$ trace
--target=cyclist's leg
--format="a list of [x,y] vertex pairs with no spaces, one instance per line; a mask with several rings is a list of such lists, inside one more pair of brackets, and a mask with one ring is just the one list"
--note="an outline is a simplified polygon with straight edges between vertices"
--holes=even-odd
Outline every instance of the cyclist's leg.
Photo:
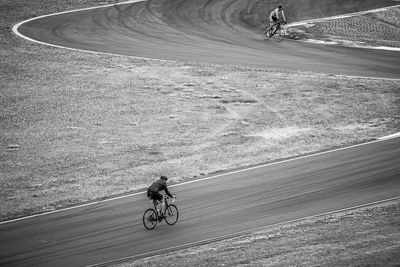
[[164,215],[166,214],[164,214],[166,203],[166,201],[164,197],[162,197],[161,208],[161,214]]
[[[157,192],[158,193],[155,193],[154,197],[158,202],[157,209],[157,213],[160,215],[162,215],[163,208],[164,204],[163,205],[164,200],[163,195]],[[160,208],[161,205],[161,210]]]
[[164,201],[163,195],[158,192],[150,192],[148,195],[150,196],[148,197],[154,201],[158,201],[157,202],[156,206],[157,212],[159,215],[161,214],[160,209],[160,202],[162,206],[163,199]]
[[273,17],[270,16],[268,17],[269,25],[265,27],[265,32],[269,32],[273,24]]
[[278,22],[278,18],[273,16],[272,19],[270,28],[269,32],[270,36],[273,35],[276,28],[276,26]]

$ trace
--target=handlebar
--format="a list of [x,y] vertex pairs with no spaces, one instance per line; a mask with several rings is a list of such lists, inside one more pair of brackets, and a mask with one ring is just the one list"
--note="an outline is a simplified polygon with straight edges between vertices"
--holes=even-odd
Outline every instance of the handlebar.
[[[163,195],[163,199],[165,200],[170,199],[172,199],[172,202],[175,202],[176,198],[176,197],[174,194],[173,197],[170,197],[166,195]],[[149,202],[153,204],[156,203],[158,203],[158,200],[150,199],[149,198]]]
[[170,197],[166,195],[164,195],[164,199],[166,200],[172,198],[172,202],[175,202],[176,198],[176,195],[173,195],[173,197]]

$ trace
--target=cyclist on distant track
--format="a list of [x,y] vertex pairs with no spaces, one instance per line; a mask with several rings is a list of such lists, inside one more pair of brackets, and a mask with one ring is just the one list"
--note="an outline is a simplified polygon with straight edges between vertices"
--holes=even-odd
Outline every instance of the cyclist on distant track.
[[285,13],[284,15],[283,6],[281,5],[279,5],[278,8],[275,9],[270,13],[269,18],[271,27],[272,25],[277,23],[280,19],[282,16],[283,22],[286,22]]
[[[159,192],[164,190],[167,195],[172,198],[176,195],[172,195],[169,191],[166,182],[169,179],[165,176],[161,176],[160,179],[152,183],[150,187],[148,188],[147,193],[148,198],[154,201],[156,200],[160,202],[161,202],[161,211],[165,211],[165,200],[163,196],[163,195]],[[158,214],[161,214],[159,209],[157,209]]]

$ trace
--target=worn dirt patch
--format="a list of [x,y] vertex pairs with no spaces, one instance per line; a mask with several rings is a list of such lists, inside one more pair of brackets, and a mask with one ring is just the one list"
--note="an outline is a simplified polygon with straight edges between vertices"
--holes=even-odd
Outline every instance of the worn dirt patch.
[[302,133],[306,133],[312,130],[313,129],[307,128],[301,128],[294,126],[290,127],[280,128],[275,128],[267,129],[261,132],[255,133],[248,136],[250,136],[261,137],[267,139],[286,139],[295,136],[301,135]]

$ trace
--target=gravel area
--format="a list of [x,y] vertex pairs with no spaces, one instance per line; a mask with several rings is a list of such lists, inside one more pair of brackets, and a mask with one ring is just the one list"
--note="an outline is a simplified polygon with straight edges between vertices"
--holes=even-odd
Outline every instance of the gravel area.
[[349,46],[364,46],[387,47],[400,47],[400,7],[387,8],[386,10],[372,13],[344,18],[331,20],[320,22],[315,22],[291,28],[289,31],[292,39],[311,40],[317,40]]

